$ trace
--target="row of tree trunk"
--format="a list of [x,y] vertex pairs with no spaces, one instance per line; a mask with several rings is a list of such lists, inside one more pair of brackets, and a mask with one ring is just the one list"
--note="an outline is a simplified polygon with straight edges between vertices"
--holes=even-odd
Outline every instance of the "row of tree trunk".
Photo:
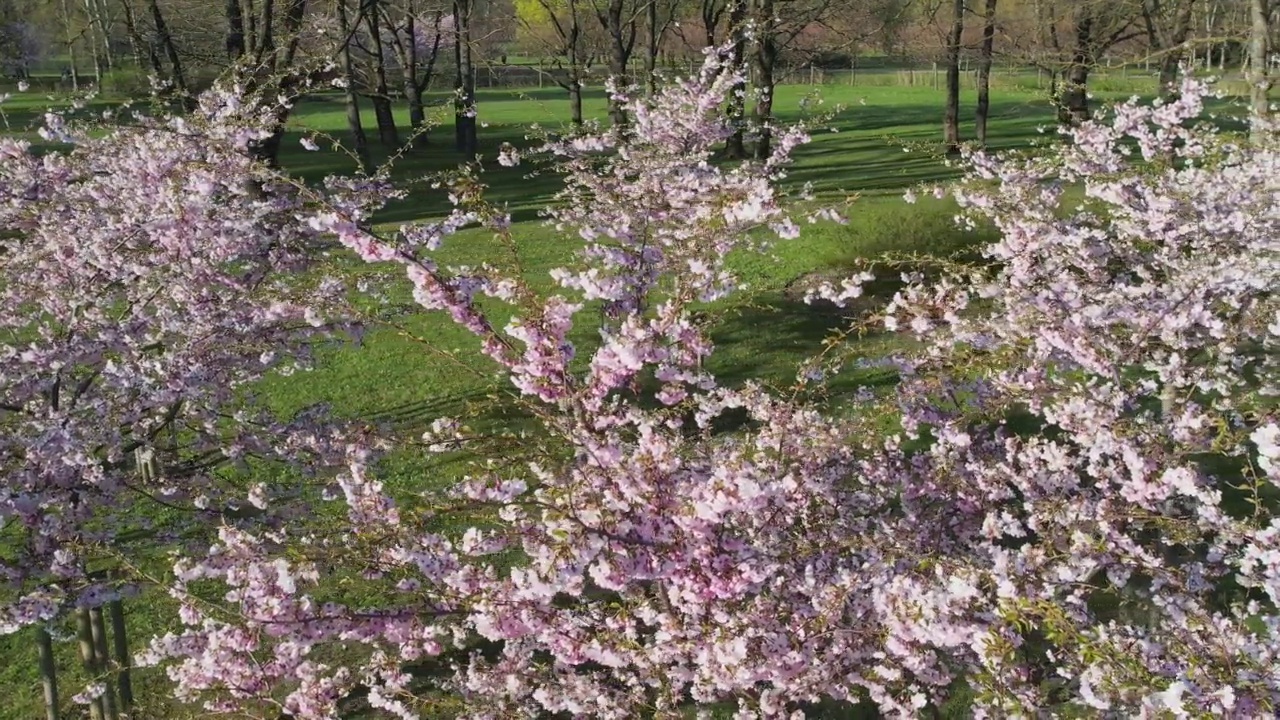
[[[1165,100],[1176,96],[1179,72],[1188,47],[1197,0],[1139,0],[1139,13],[1119,2],[1114,6],[1091,3],[1079,5],[1069,23],[1069,38],[1065,43],[1059,32],[1059,24],[1047,9],[1047,3],[1036,2],[1048,43],[1058,57],[1068,57],[1065,67],[1050,67],[1051,93],[1061,124],[1075,126],[1087,121],[1091,116],[1088,86],[1091,71],[1107,50],[1128,39],[1144,35],[1159,64],[1159,92]],[[970,9],[964,0],[952,0],[946,44],[946,102],[943,127],[947,153],[958,153],[962,140],[960,130],[960,59],[965,21]],[[1251,21],[1248,76],[1252,109],[1256,117],[1267,117],[1271,82],[1267,62],[1271,48],[1268,0],[1250,0]],[[978,97],[975,118],[976,141],[981,145],[986,145],[990,103],[990,82],[997,17],[997,0],[986,0],[982,11],[983,29],[978,68]]]
[[[131,664],[122,601],[117,598],[107,603],[105,615],[103,606],[78,608],[76,613],[79,654],[87,676],[101,685],[102,692],[89,701],[88,708],[91,720],[119,720],[122,713],[127,713],[135,703],[130,668]],[[35,636],[43,694],[46,720],[62,720],[58,679],[58,671],[51,632],[46,627],[39,627]],[[110,624],[110,634],[107,627],[108,620]]]

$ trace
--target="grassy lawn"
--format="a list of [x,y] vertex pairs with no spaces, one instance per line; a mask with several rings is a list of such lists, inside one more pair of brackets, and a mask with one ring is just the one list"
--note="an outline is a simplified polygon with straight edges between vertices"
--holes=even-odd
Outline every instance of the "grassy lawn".
[[[757,377],[783,386],[794,380],[797,362],[821,350],[823,338],[845,319],[799,303],[784,290],[807,272],[836,271],[856,260],[891,252],[950,252],[974,241],[952,227],[953,205],[928,199],[912,206],[899,200],[903,190],[915,184],[944,181],[955,175],[935,154],[941,139],[942,93],[927,87],[867,87],[829,86],[822,89],[827,108],[844,104],[847,109],[801,150],[787,186],[812,183],[822,199],[841,202],[854,195],[847,226],[808,226],[800,239],[776,245],[769,256],[740,256],[731,260],[750,289],[715,309],[721,319],[714,335],[719,348],[710,367],[729,385]],[[260,391],[273,406],[286,414],[321,401],[343,417],[383,421],[408,434],[440,416],[463,414],[469,404],[503,388],[492,378],[492,367],[475,358],[473,337],[438,316],[408,312],[398,320],[423,341],[408,340],[395,330],[374,330],[361,346],[330,351],[315,372],[268,382]],[[556,190],[554,182],[528,180],[520,169],[502,169],[492,161],[501,142],[520,144],[532,124],[553,130],[566,124],[569,106],[562,90],[484,91],[479,97],[480,146],[493,199],[511,207],[523,265],[547,288],[546,271],[567,260],[578,244],[541,225],[535,214]],[[324,97],[301,103],[286,141],[282,164],[309,180],[353,169],[352,160],[338,152],[304,152],[298,138],[318,132],[345,138],[345,122],[340,97]],[[0,704],[0,719],[24,719],[42,715],[32,633],[0,638],[0,686],[7,700]],[[1047,100],[1032,93],[1003,92],[993,98],[991,132],[996,147],[1022,147],[1053,119]],[[407,451],[393,454],[383,467],[384,480],[394,492],[407,493],[447,481],[454,469],[428,466],[420,455]],[[452,127],[445,125],[432,131],[427,145],[402,159],[397,170],[404,179],[447,168],[460,159],[451,147]],[[169,602],[161,593],[151,592],[126,604],[131,640],[137,650],[152,633],[164,632]],[[438,216],[448,207],[440,192],[422,190],[388,208],[378,220],[391,225]],[[164,703],[163,678],[153,671],[134,672],[140,707],[134,718],[181,718],[184,711]],[[481,233],[467,232],[450,239],[440,257],[447,262],[474,262],[491,256],[491,240]],[[57,642],[63,703],[80,688],[74,638]],[[45,101],[26,95],[3,106],[12,132],[22,132],[39,116]],[[784,120],[800,119],[800,101],[811,89],[786,85],[778,92],[777,109]],[[882,372],[861,371],[837,379],[836,392],[893,381]],[[890,336],[872,336],[861,349],[868,356],[883,354],[896,343]],[[587,115],[603,116],[604,98],[599,92],[586,98]],[[343,273],[395,272],[334,261]],[[386,154],[377,146],[371,110],[365,107],[365,121],[376,156]],[[595,334],[585,327],[573,339],[589,346]],[[491,415],[480,422],[510,424],[520,419]],[[406,283],[395,273],[391,280],[407,303]],[[970,92],[963,99],[966,114],[974,105]],[[462,348],[462,365],[447,355]],[[848,717],[847,710],[836,710],[829,717]]]

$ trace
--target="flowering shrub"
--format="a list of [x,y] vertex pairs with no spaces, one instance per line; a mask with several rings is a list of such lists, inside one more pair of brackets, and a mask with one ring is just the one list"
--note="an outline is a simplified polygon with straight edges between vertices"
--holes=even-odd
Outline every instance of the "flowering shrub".
[[[479,456],[455,487],[396,502],[374,475],[379,439],[347,434],[344,465],[330,490],[346,517],[299,515],[286,525],[223,524],[212,547],[178,560],[170,593],[181,603],[182,630],[153,641],[142,661],[166,665],[179,698],[201,702],[206,712],[330,719],[353,692],[392,717],[416,718],[436,697],[417,684],[429,675],[461,702],[462,717],[681,717],[690,706],[737,703],[737,718],[803,716],[803,705],[821,698],[874,702],[885,715],[910,718],[967,683],[976,718],[1079,714],[1269,716],[1276,707],[1280,527],[1272,517],[1280,468],[1280,430],[1275,421],[1278,259],[1277,147],[1244,146],[1211,127],[1194,126],[1206,88],[1188,80],[1177,103],[1147,108],[1132,102],[1070,132],[1070,143],[1038,157],[972,155],[972,173],[953,190],[969,219],[993,222],[1002,234],[982,266],[955,269],[927,283],[913,274],[885,311],[885,324],[918,337],[917,348],[887,360],[903,378],[887,397],[865,394],[840,414],[751,384],[725,388],[702,365],[713,349],[699,307],[735,291],[726,255],[797,233],[774,186],[803,132],[782,134],[769,159],[727,168],[710,162],[713,148],[731,134],[718,110],[739,78],[712,52],[700,75],[628,104],[628,136],[585,134],[550,143],[534,154],[556,159],[568,180],[547,221],[582,247],[574,264],[551,272],[557,290],[541,295],[517,270],[443,267],[435,254],[460,228],[479,223],[510,244],[509,216],[484,202],[476,176],[465,172],[448,185],[457,209],[441,223],[405,226],[392,238],[371,232],[364,219],[395,190],[379,179],[329,180],[323,209],[312,212],[268,192],[269,202],[214,184],[227,218],[300,216],[303,221],[206,233],[210,242],[291,242],[328,233],[365,260],[402,266],[418,304],[470,330],[540,429],[524,436],[477,437],[458,419],[438,419],[423,439],[432,452]],[[220,390],[252,378],[239,339],[269,336],[288,313],[257,309],[213,325],[239,331],[216,354],[176,331],[164,350],[191,348],[191,361],[157,365],[177,388],[159,404],[229,402]],[[34,181],[10,183],[7,225],[37,233],[57,225]],[[44,489],[60,512],[52,538],[85,535],[72,492],[97,462],[82,461]],[[90,452],[54,446],[5,476],[7,489],[45,487],[24,479]],[[154,427],[130,416],[94,429],[94,448],[125,446]],[[94,180],[84,174],[45,202],[84,207]],[[201,304],[164,285],[155,295],[202,324]],[[869,275],[815,291],[838,303],[857,296]],[[217,178],[255,177],[256,168],[227,152]],[[152,397],[165,384],[139,372],[127,397]],[[569,331],[583,322],[600,331],[597,345],[575,347]],[[890,409],[902,430],[887,437],[868,419]],[[730,433],[715,423],[732,410],[748,421]],[[61,317],[79,321],[84,295],[72,295]],[[169,168],[210,150],[183,146]],[[210,252],[209,275],[238,257]],[[49,387],[31,379],[26,409]],[[24,174],[46,166],[17,151]],[[169,228],[164,215],[127,226]],[[146,273],[131,271],[116,282],[125,290]],[[54,367],[32,356],[32,379]],[[39,252],[67,246],[58,233]],[[524,160],[506,147],[502,165]]]

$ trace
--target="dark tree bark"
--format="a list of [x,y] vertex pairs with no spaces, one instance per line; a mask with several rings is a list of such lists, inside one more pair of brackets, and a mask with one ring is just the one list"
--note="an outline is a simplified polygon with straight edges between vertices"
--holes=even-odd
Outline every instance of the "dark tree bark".
[[1250,85],[1250,106],[1255,119],[1250,136],[1256,141],[1262,139],[1264,132],[1262,124],[1256,121],[1270,116],[1269,94],[1273,82],[1269,72],[1268,63],[1270,51],[1270,10],[1268,0],[1250,0],[1249,9],[1250,15],[1249,66],[1248,78]]
[[420,57],[417,41],[417,34],[419,30],[415,3],[411,0],[404,5],[402,24],[398,26],[384,6],[384,14],[388,26],[395,30],[391,35],[393,46],[401,66],[403,88],[409,107],[409,118],[414,144],[427,144],[425,104],[423,98],[433,76],[441,42],[441,31],[444,15],[443,11],[436,10],[432,16],[432,44],[427,56]]
[[117,685],[119,692],[122,710],[129,711],[132,707],[134,700],[131,678],[131,657],[128,647],[127,629],[121,600],[118,598],[111,601],[108,606],[115,659],[118,666]]
[[[306,10],[307,0],[286,0],[282,31],[286,40],[283,53],[276,42],[274,28],[274,0],[264,0],[260,19],[254,15],[250,4],[250,12],[242,14],[246,21],[246,57],[251,57],[251,66],[247,68],[251,72],[245,79],[246,89],[253,90],[262,85],[275,85],[280,94],[290,97],[297,96],[302,79],[284,72],[293,67],[300,39],[299,35]],[[251,148],[254,157],[273,167],[278,166],[278,158],[286,121],[290,111],[288,107],[277,104],[273,106],[275,115],[275,129],[272,135]]]
[[753,153],[754,159],[763,160],[770,155],[772,148],[772,133],[771,129],[773,100],[776,83],[775,73],[778,54],[777,38],[774,29],[774,0],[753,0],[753,15],[756,36],[752,47],[751,60],[753,81],[757,95],[753,110],[753,122],[757,135]]
[[190,90],[185,78],[182,67],[182,61],[157,0],[149,0],[149,9],[154,25],[158,44],[163,48],[170,65],[170,79],[175,89],[184,95],[188,103],[192,100]]
[[978,70],[977,87],[978,93],[975,117],[975,131],[977,142],[985,148],[987,142],[987,135],[990,101],[990,82],[993,57],[997,0],[985,0],[983,34]]
[[[91,677],[97,678],[101,672],[96,654],[92,631],[92,624],[89,608],[82,607],[77,612],[77,631],[80,655],[87,674]],[[104,699],[100,696],[89,701],[90,720],[105,720]]]
[[1175,96],[1180,64],[1185,55],[1184,46],[1190,35],[1196,0],[1175,0],[1172,9],[1162,0],[1143,0],[1142,15],[1149,46],[1159,57],[1159,91],[1162,98],[1171,99]]
[[[399,32],[395,33],[396,46],[399,50],[404,90],[409,107],[410,128],[415,142],[421,141],[424,145],[428,139],[422,129],[427,119],[423,99],[425,88],[418,80],[417,68],[418,64],[417,21],[411,5],[406,15],[404,39]],[[441,12],[436,12],[435,17],[433,45],[428,68],[428,82],[440,41],[439,35]]]
[[[721,20],[729,9],[729,3],[719,0],[702,0],[699,9],[704,32],[703,47],[719,47],[717,31]],[[734,30],[732,20],[730,20],[730,33]]]
[[400,142],[393,111],[386,74],[386,57],[382,40],[382,24],[383,14],[380,8],[380,0],[365,0],[362,10],[363,19],[370,35],[371,51],[373,58],[373,71],[374,83],[370,97],[375,113],[380,143],[387,148],[399,148]]
[[339,29],[346,41],[343,45],[341,51],[347,124],[351,135],[352,149],[356,156],[362,171],[368,171],[372,166],[367,142],[362,123],[355,80],[354,65],[352,57],[352,24],[348,13],[347,0],[337,0],[337,12],[339,23]]
[[1087,84],[1092,70],[1103,55],[1118,44],[1141,35],[1141,29],[1134,30],[1139,24],[1141,13],[1124,4],[1087,3],[1079,7],[1073,19],[1073,40],[1062,68],[1060,92],[1057,98],[1059,123],[1067,125],[1078,125],[1088,120],[1091,115]]
[[154,43],[143,40],[138,29],[137,20],[133,10],[132,3],[127,0],[122,0],[121,4],[126,30],[129,36],[132,52],[137,66],[140,70],[148,68],[158,77],[163,76],[163,68],[155,47]]
[[1090,112],[1087,84],[1089,75],[1095,61],[1093,49],[1093,36],[1094,18],[1089,14],[1077,21],[1075,43],[1070,60],[1064,74],[1059,107],[1059,123],[1066,125],[1077,126],[1089,120]]
[[[629,11],[628,0],[608,0],[604,6],[596,4],[594,13],[609,39],[608,67],[611,79],[621,89],[628,84],[627,70],[637,37],[637,18]],[[620,101],[610,96],[609,101],[609,114],[614,127],[625,128],[628,119]]]
[[[663,41],[677,17],[679,0],[649,0],[646,8],[647,22],[647,34],[644,61],[644,69],[646,77],[646,91],[651,96],[657,92],[657,79],[658,61],[661,53]],[[704,0],[701,9],[705,17],[707,1]],[[715,2],[723,12],[723,2]],[[714,36],[714,28],[708,28],[707,32]],[[708,43],[707,47],[712,47],[715,43]],[[718,22],[717,17],[712,22]]]
[[[91,635],[94,648],[95,661],[100,673],[108,671],[109,666],[106,631],[102,608],[98,606],[90,610]],[[106,720],[119,720],[119,711],[115,696],[115,689],[111,682],[103,682],[104,689],[102,695],[104,709]]]
[[469,159],[475,156],[478,148],[475,87],[474,86],[474,68],[471,43],[471,0],[454,0],[455,26],[455,55],[457,72],[455,83],[455,129],[457,150]]
[[960,73],[960,52],[964,26],[964,17],[965,9],[964,0],[953,0],[951,22],[947,40],[946,53],[946,99],[944,123],[944,143],[948,154],[955,154],[959,152],[960,140],[959,117]]
[[569,95],[571,111],[571,124],[576,127],[580,127],[583,123],[582,84],[583,64],[580,55],[580,47],[582,31],[576,0],[568,0],[570,14],[565,37],[568,60],[568,77],[565,85]]
[[57,682],[57,672],[52,645],[52,639],[46,627],[38,627],[37,632],[37,646],[39,661],[39,665],[45,708],[45,720],[60,720],[60,709]]
[[[734,86],[727,104],[726,113],[729,124],[733,129],[733,133],[726,141],[725,155],[730,159],[742,159],[746,157],[744,138],[746,83],[740,80]],[[748,11],[747,0],[731,0],[732,4],[729,13],[729,31],[734,39],[731,51],[731,63],[735,71],[742,70],[746,58],[747,42],[744,27]]]
[[584,56],[582,44],[583,39],[582,14],[578,0],[564,0],[563,6],[554,0],[537,0],[556,34],[557,44],[549,48],[554,56],[566,58],[564,64],[559,66],[565,70],[565,76],[551,75],[553,81],[568,93],[571,107],[571,124],[576,127],[583,124],[582,91],[585,69],[591,58]]
[[238,61],[246,53],[246,45],[245,28],[243,12],[239,0],[226,0],[225,9],[228,27],[226,41],[226,49],[229,59],[233,62]]
[[657,89],[657,79],[656,75],[658,54],[663,28],[660,28],[657,0],[649,0],[646,7],[647,23],[647,33],[644,60],[645,86],[647,94],[651,96],[655,94]]

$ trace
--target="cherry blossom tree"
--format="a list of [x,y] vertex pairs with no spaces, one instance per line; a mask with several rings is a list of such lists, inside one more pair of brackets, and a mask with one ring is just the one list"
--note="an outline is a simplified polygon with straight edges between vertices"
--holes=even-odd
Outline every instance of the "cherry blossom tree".
[[[208,714],[335,719],[353,694],[389,717],[420,718],[443,693],[460,700],[460,717],[676,717],[731,702],[740,718],[803,717],[806,704],[823,698],[872,703],[887,717],[914,717],[966,686],[973,717],[1087,714],[1270,717],[1280,699],[1280,521],[1275,520],[1280,444],[1276,414],[1280,262],[1280,146],[1269,133],[1252,142],[1202,122],[1207,87],[1187,79],[1173,103],[1129,104],[1066,131],[1069,142],[1033,154],[967,155],[972,171],[952,189],[966,223],[991,222],[1000,232],[981,263],[912,270],[877,322],[917,341],[883,361],[901,380],[889,393],[860,392],[841,408],[817,402],[815,388],[850,362],[837,341],[799,372],[794,389],[722,384],[709,370],[711,304],[738,291],[727,257],[797,237],[803,223],[841,219],[830,209],[795,210],[778,187],[804,129],[778,131],[768,157],[738,165],[712,164],[713,150],[734,132],[721,108],[743,77],[713,51],[700,74],[625,104],[628,128],[577,133],[526,152],[504,147],[499,163],[551,162],[567,179],[547,222],[579,251],[543,292],[522,273],[507,211],[484,201],[481,167],[472,165],[442,183],[456,206],[447,218],[378,234],[367,218],[398,191],[383,173],[285,192],[278,176],[235,150],[253,138],[214,121],[211,144],[176,121],[108,137],[110,165],[37,160],[16,144],[4,225],[22,230],[12,252],[36,256],[21,279],[92,263],[89,286],[118,254],[66,238],[151,238],[167,269],[200,254],[178,238],[207,237],[202,284],[146,285],[159,262],[145,252],[105,285],[121,293],[109,304],[65,289],[37,316],[34,345],[6,350],[31,366],[5,402],[28,443],[6,450],[5,487],[34,549],[12,567],[29,589],[9,609],[11,627],[50,617],[66,593],[61,550],[99,541],[97,519],[125,509],[132,476],[114,467],[133,444],[154,436],[180,398],[185,447],[339,463],[329,485],[287,523],[222,517],[211,546],[180,546],[170,588],[182,627],[151,642],[139,661],[166,666],[177,696]],[[244,360],[308,325],[323,331],[339,288],[236,274],[239,242],[271,253],[329,235],[364,260],[402,268],[417,303],[468,330],[537,429],[479,435],[461,418],[439,418],[422,439],[430,452],[471,456],[465,478],[445,490],[394,494],[378,480],[375,461],[388,442],[368,432],[321,433],[314,424],[285,425],[240,411],[233,389],[261,376],[272,359]],[[66,232],[59,218],[98,200],[115,167],[173,189],[157,220],[127,200]],[[444,266],[438,253],[461,228],[484,227],[514,256],[475,267]],[[274,486],[238,486],[195,475],[233,500],[284,513],[296,506]],[[142,317],[159,328],[130,341],[109,319],[172,300],[174,308]],[[837,306],[862,294],[870,272],[814,291]],[[186,178],[195,157],[218,169],[209,201]],[[237,307],[196,296],[208,276],[225,283]],[[217,206],[233,227],[189,220]],[[95,422],[62,420],[92,402]],[[599,340],[575,344],[574,327],[591,329]],[[56,351],[82,336],[112,339]]]
[[96,608],[119,597],[122,583],[136,582],[160,549],[201,541],[224,513],[257,504],[265,524],[288,510],[284,487],[247,487],[225,464],[276,460],[301,466],[330,463],[328,438],[312,416],[283,421],[266,413],[248,389],[265,375],[306,367],[311,345],[333,334],[327,313],[342,289],[330,280],[300,283],[293,276],[311,266],[318,233],[305,223],[306,211],[297,192],[261,171],[246,149],[271,133],[271,112],[247,113],[231,92],[205,94],[197,113],[185,118],[151,119],[124,111],[107,134],[90,133],[58,114],[47,114],[42,135],[56,148],[38,153],[24,140],[0,138],[0,263],[4,268],[0,389],[0,519],[4,539],[0,631],[53,622],[69,607]]

